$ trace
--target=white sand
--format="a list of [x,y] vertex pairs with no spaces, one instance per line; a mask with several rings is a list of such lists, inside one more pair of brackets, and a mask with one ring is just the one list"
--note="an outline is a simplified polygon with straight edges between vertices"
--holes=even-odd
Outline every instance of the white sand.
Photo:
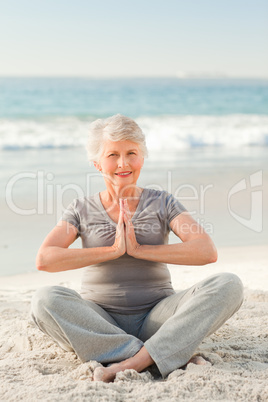
[[186,370],[176,370],[165,380],[155,380],[149,372],[139,374],[132,370],[118,374],[114,384],[92,383],[92,371],[98,363],[92,362],[82,364],[73,353],[64,352],[32,325],[29,315],[30,301],[36,288],[48,284],[59,284],[79,290],[81,270],[56,274],[39,273],[0,278],[0,401],[156,401],[179,401],[183,400],[204,401],[268,401],[268,278],[267,274],[268,256],[267,247],[257,247],[220,249],[219,260],[216,264],[203,267],[170,267],[175,289],[187,287],[213,273],[227,271],[238,274],[245,285],[245,302],[239,311],[219,330],[203,342],[199,349],[199,353],[211,362],[212,366],[196,366],[190,363]]

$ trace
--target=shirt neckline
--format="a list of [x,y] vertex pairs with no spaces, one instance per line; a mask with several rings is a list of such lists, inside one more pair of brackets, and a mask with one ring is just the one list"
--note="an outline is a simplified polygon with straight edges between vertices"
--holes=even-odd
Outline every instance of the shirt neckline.
[[[102,211],[112,225],[116,227],[117,225],[118,224],[114,221],[112,219],[106,211],[101,201],[100,194],[100,192],[97,193],[95,198]],[[132,220],[134,220],[141,207],[141,203],[145,190],[145,188],[144,187],[141,193],[139,201],[136,209],[132,218]]]

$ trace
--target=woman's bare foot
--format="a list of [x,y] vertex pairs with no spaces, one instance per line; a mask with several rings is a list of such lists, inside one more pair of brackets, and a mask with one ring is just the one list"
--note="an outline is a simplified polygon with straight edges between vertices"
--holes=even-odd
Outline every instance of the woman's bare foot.
[[[118,372],[123,371],[127,369],[134,369],[139,372],[144,368],[152,364],[152,360],[149,356],[147,351],[144,349],[133,357],[124,361],[120,363],[115,363],[108,367],[98,367],[94,370],[93,379],[95,381],[100,381],[108,383],[114,381],[115,377]],[[196,355],[189,360],[187,364],[192,363],[198,365],[210,365],[210,363],[200,356]]]
[[115,379],[117,372],[124,371],[124,368],[119,364],[115,364],[108,367],[97,367],[94,371],[93,377],[93,381],[100,381],[108,383],[113,381]]
[[189,360],[187,364],[192,363],[198,365],[209,365],[210,363],[202,357],[197,355],[194,356]]
[[119,363],[115,363],[108,367],[98,367],[94,370],[93,379],[95,381],[112,382],[115,378],[117,373],[129,369],[133,369],[139,372],[146,368],[154,363],[154,362],[144,346],[143,346],[138,353],[134,356]]

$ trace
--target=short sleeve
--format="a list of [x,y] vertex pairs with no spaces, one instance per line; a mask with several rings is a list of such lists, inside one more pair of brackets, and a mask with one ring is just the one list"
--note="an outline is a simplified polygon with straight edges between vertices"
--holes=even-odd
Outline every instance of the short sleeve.
[[65,221],[72,224],[73,225],[78,229],[78,235],[80,231],[80,215],[77,208],[77,200],[75,199],[66,209],[63,214],[61,218],[61,220]]
[[168,193],[167,196],[166,200],[167,218],[167,223],[170,224],[170,223],[175,217],[183,212],[187,211],[185,207],[171,194]]

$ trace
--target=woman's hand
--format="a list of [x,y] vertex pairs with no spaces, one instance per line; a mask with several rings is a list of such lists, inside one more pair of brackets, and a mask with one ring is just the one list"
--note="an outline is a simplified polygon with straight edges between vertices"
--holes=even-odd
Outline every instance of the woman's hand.
[[123,255],[127,251],[126,247],[125,230],[124,221],[124,217],[123,200],[121,199],[119,200],[120,204],[120,209],[119,218],[116,230],[115,243],[114,241],[113,248],[114,250],[118,256],[119,257]]
[[121,205],[122,205],[123,213],[125,228],[125,232],[126,250],[127,254],[134,257],[137,255],[137,252],[141,245],[137,242],[133,224],[132,225],[131,217],[131,213],[129,209],[127,199],[123,199]]

